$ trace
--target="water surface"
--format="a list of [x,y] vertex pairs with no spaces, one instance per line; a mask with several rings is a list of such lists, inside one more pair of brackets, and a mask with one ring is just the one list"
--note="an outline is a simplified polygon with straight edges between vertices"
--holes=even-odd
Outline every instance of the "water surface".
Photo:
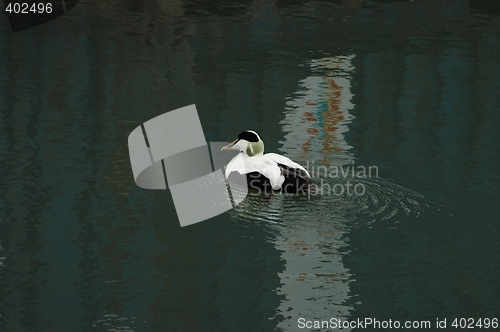
[[[238,3],[194,1],[166,2],[152,0],[117,2],[82,2],[64,17],[30,30],[13,34],[3,14],[0,21],[0,331],[295,331],[300,317],[310,320],[373,318],[399,320],[431,320],[460,317],[500,317],[499,217],[500,151],[500,10],[495,1],[247,1]],[[314,181],[334,186],[349,181],[365,186],[364,195],[322,193],[313,197],[286,195],[250,195],[236,209],[199,224],[180,229],[169,191],[147,191],[135,186],[128,156],[127,136],[136,126],[162,113],[196,103],[207,141],[230,141],[243,129],[254,129],[264,138],[267,152],[277,152],[311,167],[377,166],[379,176],[335,178],[316,173]]]

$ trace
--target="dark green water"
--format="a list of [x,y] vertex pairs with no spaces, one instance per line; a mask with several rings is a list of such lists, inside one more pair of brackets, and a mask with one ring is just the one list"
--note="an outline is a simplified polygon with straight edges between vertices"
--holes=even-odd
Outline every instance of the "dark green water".
[[[0,331],[296,331],[299,317],[311,320],[374,318],[381,320],[448,320],[448,328],[454,318],[500,318],[500,6],[494,1],[479,0],[369,1],[244,1],[237,4],[223,1],[84,1],[63,17],[33,29],[13,34],[5,15],[0,14]],[[352,180],[365,186],[365,195],[270,196],[251,195],[234,210],[196,225],[180,228],[170,192],[139,189],[134,183],[127,148],[127,135],[140,124],[164,112],[195,103],[208,141],[230,141],[243,129],[256,129],[264,139],[267,152],[281,153],[300,163],[327,167],[353,165],[377,166],[379,177]],[[347,179],[314,179],[334,185]]]

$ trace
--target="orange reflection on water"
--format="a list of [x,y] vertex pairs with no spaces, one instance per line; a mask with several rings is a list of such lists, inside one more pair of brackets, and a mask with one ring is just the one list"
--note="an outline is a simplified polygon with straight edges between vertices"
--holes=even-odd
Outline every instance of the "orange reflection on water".
[[283,130],[289,133],[282,149],[289,153],[295,151],[310,160],[312,153],[319,153],[325,156],[330,156],[334,154],[345,154],[352,148],[345,140],[344,135],[349,129],[348,125],[353,117],[348,111],[353,107],[351,102],[352,94],[350,90],[350,73],[353,68],[350,62],[354,56],[346,56],[330,57],[310,61],[312,74],[299,82],[299,88],[295,97],[287,103],[288,111],[283,122]]

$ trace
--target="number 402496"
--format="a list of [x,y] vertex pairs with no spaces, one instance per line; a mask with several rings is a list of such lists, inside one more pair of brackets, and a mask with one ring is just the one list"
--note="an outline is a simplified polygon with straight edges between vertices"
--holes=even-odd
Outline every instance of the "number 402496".
[[477,319],[471,318],[455,318],[452,324],[453,327],[463,329],[472,328],[483,328],[487,329],[492,328],[497,329],[499,326],[499,322],[498,318],[481,318]]
[[35,3],[31,4],[25,3],[15,3],[9,2],[5,10],[9,13],[20,14],[39,14],[48,13],[48,14],[52,13],[53,8],[51,3]]

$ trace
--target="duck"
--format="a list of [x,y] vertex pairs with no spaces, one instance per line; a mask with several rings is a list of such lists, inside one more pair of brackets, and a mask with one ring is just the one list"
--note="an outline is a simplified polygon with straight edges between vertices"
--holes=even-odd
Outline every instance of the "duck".
[[229,144],[223,147],[221,151],[237,150],[241,151],[227,165],[224,173],[227,180],[233,183],[241,184],[241,175],[246,175],[246,186],[250,189],[254,189],[266,193],[277,191],[285,193],[306,193],[315,189],[315,185],[311,181],[311,177],[308,171],[301,165],[284,156],[274,153],[268,153],[264,154],[264,143],[258,133],[252,130],[245,130],[239,134],[237,138]]

